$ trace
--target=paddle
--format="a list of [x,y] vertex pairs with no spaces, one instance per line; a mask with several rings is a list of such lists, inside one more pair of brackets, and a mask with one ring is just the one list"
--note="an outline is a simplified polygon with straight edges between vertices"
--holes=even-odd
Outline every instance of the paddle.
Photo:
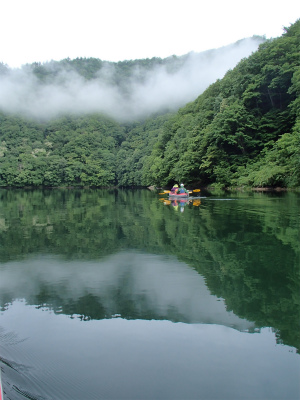
[[[199,192],[202,190],[200,189],[193,189],[195,190],[190,190],[187,192],[191,193],[195,192]],[[162,195],[167,194],[172,192],[168,190],[164,190],[164,192],[163,193],[159,193],[159,195]]]
[[198,192],[202,191],[200,190],[202,189],[193,189],[195,190],[190,190],[189,193]]

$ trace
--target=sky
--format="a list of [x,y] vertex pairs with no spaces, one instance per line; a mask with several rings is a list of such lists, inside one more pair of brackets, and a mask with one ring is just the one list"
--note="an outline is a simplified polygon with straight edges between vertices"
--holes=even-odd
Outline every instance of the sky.
[[193,0],[11,0],[0,0],[0,61],[12,68],[17,68],[27,63],[37,62],[58,61],[68,57],[72,59],[79,57],[93,57],[108,61],[118,61],[156,57],[164,58],[173,55],[181,55],[191,52],[198,52],[221,47],[253,35],[264,35],[268,38],[282,36],[284,26],[289,26],[300,17],[300,0],[275,1],[271,0]]
[[[62,0],[0,0],[0,61],[9,66],[9,74],[0,75],[0,111],[47,120],[67,113],[84,114],[96,112],[104,113],[122,122],[142,119],[157,113],[174,111],[197,98],[210,84],[221,78],[243,58],[247,57],[257,50],[259,42],[250,38],[254,35],[264,36],[268,39],[281,36],[284,32],[284,27],[288,27],[300,17],[300,0],[252,0],[248,2],[240,0]],[[132,75],[126,81],[127,89],[126,93],[105,79],[114,74],[115,66],[111,62],[97,72],[97,79],[86,80],[75,71],[64,69],[51,81],[41,85],[30,69],[20,67],[35,62],[59,61],[66,58],[91,57],[113,62],[156,57],[165,58],[173,55],[180,56],[186,54],[185,63],[177,72],[170,73],[163,64],[145,72],[145,78],[142,82],[138,79],[141,67],[132,70]],[[205,58],[201,52],[212,49],[220,49]]]

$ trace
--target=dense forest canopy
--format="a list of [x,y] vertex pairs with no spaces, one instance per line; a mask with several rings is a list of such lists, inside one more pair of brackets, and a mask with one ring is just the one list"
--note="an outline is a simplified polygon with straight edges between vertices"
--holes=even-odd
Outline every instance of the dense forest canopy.
[[[205,79],[213,65],[212,60],[225,61],[224,50],[217,56],[215,51],[163,59],[139,60],[115,63],[113,69],[105,62],[95,59],[80,59],[27,65],[15,72],[0,64],[0,81],[5,94],[0,99],[0,186],[110,186],[115,185],[128,186],[169,185],[182,180],[187,184],[230,186],[260,186],[300,187],[300,20],[286,29],[281,37],[267,41],[255,37],[256,45],[260,42],[259,49],[232,66],[225,65],[227,73],[218,78],[211,75]],[[95,90],[96,80],[106,96],[100,98]],[[182,85],[182,76],[194,87],[194,92]],[[201,78],[207,82],[212,79],[210,86],[204,89]],[[57,96],[52,95],[58,84],[62,89]],[[237,47],[233,46],[229,54],[237,56]],[[176,111],[182,101],[188,104]],[[109,113],[112,107],[116,110],[114,117]],[[200,69],[204,59],[207,70]],[[103,106],[100,114],[98,105]]]

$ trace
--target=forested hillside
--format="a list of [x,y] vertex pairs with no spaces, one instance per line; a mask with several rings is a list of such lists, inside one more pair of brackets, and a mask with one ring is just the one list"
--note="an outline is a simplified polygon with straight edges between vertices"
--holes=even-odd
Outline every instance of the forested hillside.
[[248,58],[243,60],[232,70],[228,71],[224,78],[211,85],[196,101],[189,104],[169,120],[156,142],[151,154],[144,162],[144,183],[168,184],[174,181],[183,180],[188,183],[197,182],[205,184],[214,183],[224,186],[240,185],[257,186],[300,186],[300,21],[297,21],[282,37],[262,44],[259,50]]
[[[300,187],[300,22],[296,21],[280,38],[263,42],[257,51],[242,60],[221,79],[216,80],[194,101],[189,103],[177,112],[178,102],[173,91],[168,103],[161,103],[160,91],[155,99],[152,89],[158,82],[149,78],[147,71],[157,69],[162,63],[164,71],[159,73],[159,85],[164,84],[169,78],[165,71],[179,78],[178,71],[189,72],[182,68],[190,57],[175,57],[167,59],[138,60],[115,65],[113,71],[97,59],[64,60],[58,63],[52,62],[46,65],[36,64],[24,66],[23,70],[12,72],[5,65],[0,65],[0,76],[6,95],[0,99],[0,186],[111,186],[115,185],[130,186],[167,185],[183,180],[186,184],[230,186],[269,186]],[[101,75],[101,88],[114,82],[119,92],[105,91],[106,98],[100,100],[95,93],[93,83]],[[122,118],[112,117],[108,111],[112,105],[116,108],[123,105],[115,111]],[[24,82],[26,69],[30,71],[31,86]],[[105,106],[101,114],[93,106],[102,101]],[[15,86],[9,78],[13,75],[22,85]],[[54,96],[54,89],[58,83],[63,90]],[[80,111],[75,99],[79,92],[81,96]],[[137,88],[135,100],[132,104],[132,87]],[[74,85],[74,72],[82,77]],[[138,78],[140,86],[132,83],[133,76]],[[141,87],[148,89],[144,95],[139,94]],[[132,113],[134,103],[139,113]],[[211,58],[213,53],[206,53],[205,58]],[[150,109],[152,116],[144,119]],[[21,93],[20,97],[13,97],[16,92]],[[154,108],[149,107],[153,102],[157,102]],[[131,118],[125,118],[127,111]]]

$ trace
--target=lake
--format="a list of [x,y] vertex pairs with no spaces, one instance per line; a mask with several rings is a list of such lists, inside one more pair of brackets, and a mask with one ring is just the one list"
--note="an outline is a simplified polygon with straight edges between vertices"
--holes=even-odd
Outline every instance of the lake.
[[147,190],[126,190],[58,189],[48,190],[0,189],[0,365],[5,399],[63,400],[140,399],[208,399],[217,400],[263,399],[298,400],[300,396],[300,227],[300,194],[293,192],[194,192],[194,198],[187,202],[170,202],[167,196]]

